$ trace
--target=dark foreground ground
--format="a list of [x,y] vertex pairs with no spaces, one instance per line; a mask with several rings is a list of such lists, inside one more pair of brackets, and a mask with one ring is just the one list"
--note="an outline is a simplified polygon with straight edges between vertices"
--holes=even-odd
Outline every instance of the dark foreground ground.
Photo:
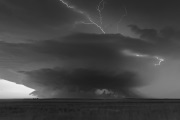
[[155,99],[133,99],[111,100],[91,100],[83,99],[85,100],[75,99],[26,99],[22,100],[0,100],[0,120],[180,120],[180,100],[165,99],[161,100]]

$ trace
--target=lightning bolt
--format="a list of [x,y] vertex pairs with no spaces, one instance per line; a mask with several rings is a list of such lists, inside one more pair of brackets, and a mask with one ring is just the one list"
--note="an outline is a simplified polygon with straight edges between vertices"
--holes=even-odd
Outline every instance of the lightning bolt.
[[117,33],[119,33],[119,24],[122,22],[123,18],[127,16],[128,14],[126,7],[124,5],[125,14],[121,16],[120,20],[117,22]]
[[60,2],[61,2],[69,8],[72,9],[77,9],[73,6],[70,6],[68,3],[63,0],[60,0]]
[[81,24],[94,25],[101,30],[103,34],[107,34],[106,33],[103,28],[104,27],[102,27],[95,22],[93,20],[88,14],[85,14],[86,18],[90,21],[89,22],[79,21],[74,23],[77,24]]
[[153,57],[155,58],[159,61],[158,64],[153,64],[156,66],[161,65],[161,62],[165,61],[163,60],[165,59],[155,56]]
[[153,56],[145,54],[141,54],[133,52],[130,50],[124,50],[120,52],[124,54],[124,55],[137,57],[146,58],[151,58],[156,59],[160,62],[153,64],[156,66],[160,66],[163,61],[164,61],[166,60],[162,58],[157,56]]
[[[99,24],[95,22],[90,16],[91,15],[89,15],[85,12],[79,9],[74,6],[67,4],[69,3],[64,0],[58,0],[61,2],[65,5],[67,6],[67,8],[71,9],[76,12],[83,15],[89,22],[79,21],[74,23],[77,24],[81,24],[94,25],[98,28],[100,29],[103,34],[107,34],[106,33],[103,28],[103,27],[100,26],[102,25],[97,25]],[[101,23],[102,21],[101,11],[103,10],[104,6],[104,1],[102,0],[99,4],[99,8],[98,6],[99,9],[97,9],[101,12],[99,12],[101,17],[100,18]],[[101,3],[102,5],[103,3],[103,6],[100,10]]]
[[124,55],[138,57],[149,57],[149,55],[144,54],[140,54],[133,52],[130,50],[124,50],[120,52],[124,54]]
[[[101,26],[103,23],[102,19],[103,20],[102,14],[101,14],[104,8],[104,4],[105,4],[104,0],[100,1],[100,2],[98,6],[97,5],[97,10],[99,14],[99,18]],[[102,4],[102,9],[101,7]]]

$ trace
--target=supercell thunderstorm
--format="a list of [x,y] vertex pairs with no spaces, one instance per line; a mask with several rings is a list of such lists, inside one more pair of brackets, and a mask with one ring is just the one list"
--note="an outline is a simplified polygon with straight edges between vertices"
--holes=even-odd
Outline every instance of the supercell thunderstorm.
[[[36,49],[43,46],[40,51],[44,53],[49,52],[54,55],[58,56],[64,63],[63,69],[59,67],[48,69],[43,69],[32,71],[19,71],[26,76],[23,84],[36,90],[31,94],[44,98],[64,97],[68,98],[82,97],[89,98],[112,98],[141,97],[138,93],[134,88],[142,86],[147,84],[141,79],[146,79],[150,80],[154,73],[150,73],[151,70],[161,69],[162,64],[166,62],[166,60],[162,53],[159,52],[159,48],[163,48],[163,47],[158,40],[157,45],[151,44],[151,42],[147,42],[148,35],[143,33],[147,30],[141,29],[134,25],[129,26],[133,31],[141,35],[142,39],[136,39],[121,35],[119,32],[119,25],[123,18],[127,16],[127,10],[125,6],[124,8],[125,14],[121,16],[120,20],[116,24],[117,34],[109,34],[105,32],[104,25],[104,18],[102,14],[103,10],[105,10],[105,0],[101,0],[97,5],[96,10],[98,17],[98,19],[92,18],[90,14],[65,0],[60,0],[61,3],[74,12],[79,14],[83,16],[85,20],[75,21],[74,24],[76,25],[80,24],[91,25],[95,26],[102,34],[75,33],[66,37],[59,41],[48,41],[40,42]],[[161,38],[158,35],[157,39]],[[133,61],[136,60],[137,64]],[[144,69],[141,69],[143,65]],[[50,78],[51,82],[48,82]]]

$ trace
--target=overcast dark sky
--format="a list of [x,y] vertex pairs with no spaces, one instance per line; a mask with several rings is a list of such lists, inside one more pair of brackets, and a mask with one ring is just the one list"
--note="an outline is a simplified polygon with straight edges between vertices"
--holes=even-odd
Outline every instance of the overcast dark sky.
[[[15,0],[17,1],[9,0],[1,0],[0,3],[1,8],[0,11],[1,18],[0,21],[2,38],[5,39],[17,40],[32,39],[46,39],[58,37],[64,35],[70,31],[90,32],[97,33],[101,32],[93,25],[82,25],[82,24],[74,26],[74,22],[85,20],[87,23],[86,17],[68,8],[58,0],[30,0],[32,1],[24,0]],[[107,33],[116,33],[117,31],[116,27],[119,20],[122,20],[119,24],[119,28],[121,32],[127,35],[131,35],[129,28],[127,28],[127,24],[135,24],[139,26],[144,28],[146,27],[159,29],[163,27],[168,26],[179,27],[179,3],[175,1],[172,2],[160,0],[155,1],[133,0],[106,0],[104,6],[102,13],[103,19],[103,24],[104,28]],[[84,11],[91,16],[94,21],[98,22],[98,15],[97,6],[101,0],[75,0],[77,1],[70,0],[66,2],[80,10]],[[125,7],[127,11],[127,16],[126,14]],[[122,16],[126,15],[125,17]]]
[[100,98],[104,97],[111,98],[135,97],[176,98],[180,98],[180,82],[179,78],[180,66],[180,54],[179,56],[180,44],[179,40],[180,38],[180,9],[178,1],[168,1],[158,0],[154,1],[140,0],[0,0],[0,78],[23,85],[36,90],[31,94],[43,98],[55,98],[53,97],[64,98],[66,97],[71,98]]

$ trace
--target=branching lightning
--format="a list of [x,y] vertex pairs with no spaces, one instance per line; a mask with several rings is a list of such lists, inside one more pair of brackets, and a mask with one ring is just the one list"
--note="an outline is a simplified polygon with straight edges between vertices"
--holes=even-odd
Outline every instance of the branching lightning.
[[76,9],[74,6],[70,6],[68,3],[63,0],[59,0],[69,8],[72,9]]
[[155,66],[160,65],[162,64],[160,63],[164,61],[164,59],[156,56],[153,57],[155,58],[159,61],[158,64],[154,64]]
[[[103,22],[103,20],[102,11],[104,10],[105,6],[105,1],[103,0],[101,0],[97,6],[97,9],[96,9],[98,13],[98,19],[97,21],[92,18],[87,12],[81,10],[74,6],[69,4],[67,1],[63,0],[58,0],[61,2],[65,5],[67,6],[67,8],[71,9],[76,12],[84,16],[87,20],[88,21],[76,21],[74,25],[80,24],[93,25],[97,27],[103,34],[106,34],[105,30],[103,29],[107,27],[107,26],[106,24],[104,28]],[[126,7],[124,5],[124,8],[125,14],[122,15],[120,19],[117,23],[117,33],[119,33],[119,24],[122,22],[123,18],[127,16],[128,15]]]
[[[99,18],[101,26],[103,25],[103,20],[102,22],[103,18],[102,15],[102,11],[104,8],[104,4],[105,4],[104,0],[100,1],[100,2],[98,6],[97,5],[97,10],[99,14]],[[102,7],[101,8],[101,6],[102,6]]]
[[[106,33],[101,25],[97,25],[99,24],[97,23],[85,12],[79,9],[74,6],[69,5],[68,3],[63,0],[60,0],[60,2],[61,2],[65,5],[70,9],[74,10],[76,12],[83,15],[84,17],[85,15],[85,18],[90,22],[79,21],[74,23],[77,24],[81,24],[94,25],[101,30],[101,31],[104,35]],[[99,4],[98,9],[100,16],[100,22],[102,22],[102,19],[101,12],[104,8],[104,1],[102,0]],[[103,5],[103,6],[101,9],[100,7],[102,3]]]
[[157,56],[153,56],[145,54],[141,54],[133,52],[130,50],[124,50],[120,52],[124,54],[124,55],[137,57],[146,58],[151,58],[156,59],[160,62],[153,64],[156,66],[160,66],[163,61],[164,61],[166,60],[162,58]]

